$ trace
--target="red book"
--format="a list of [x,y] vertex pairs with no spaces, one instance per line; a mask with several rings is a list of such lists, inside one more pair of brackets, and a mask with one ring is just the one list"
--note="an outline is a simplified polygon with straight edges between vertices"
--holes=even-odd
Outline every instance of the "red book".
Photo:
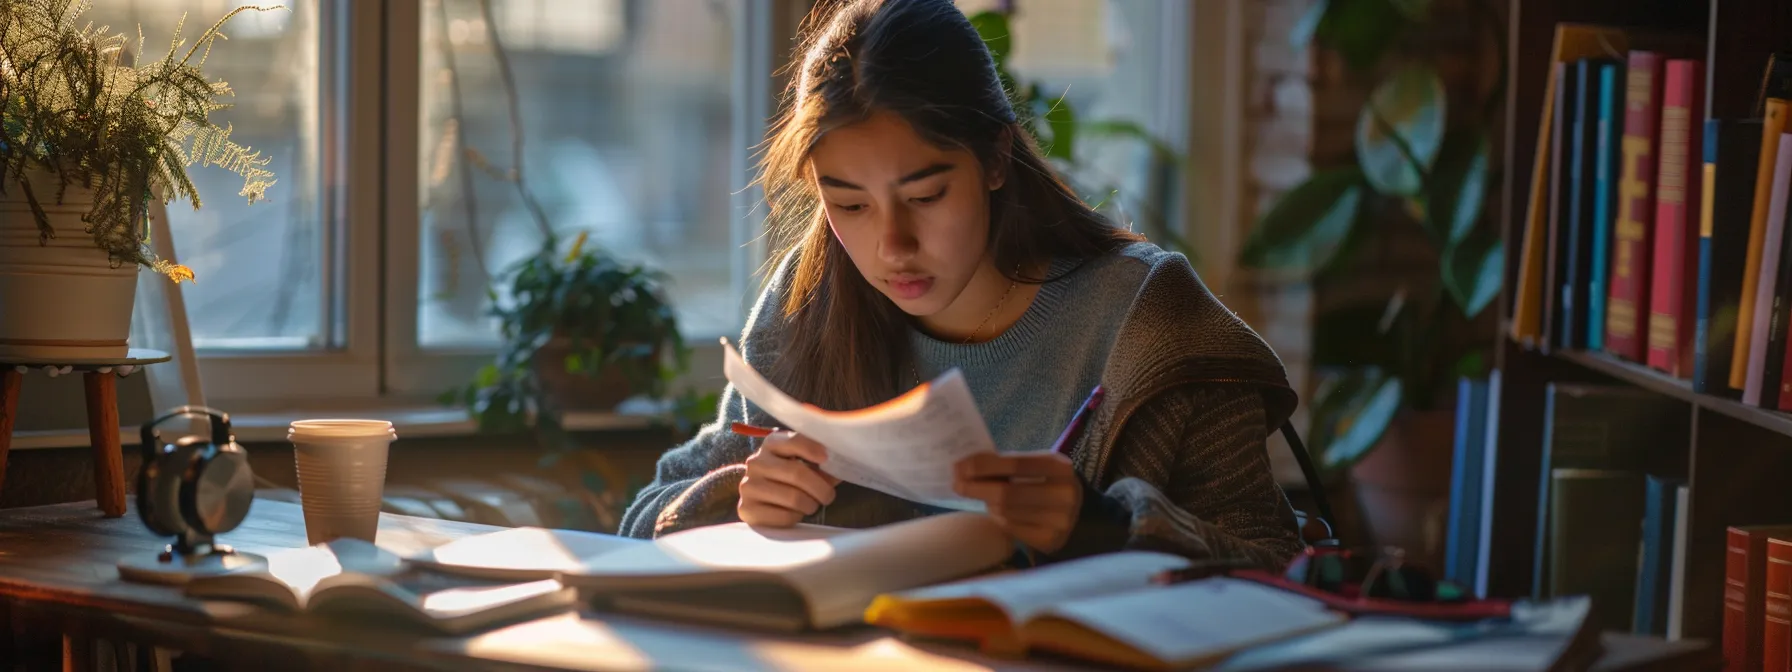
[[1618,195],[1618,210],[1614,225],[1614,242],[1607,308],[1606,349],[1616,356],[1638,362],[1645,361],[1644,335],[1648,322],[1652,222],[1656,204],[1652,194],[1658,160],[1656,156],[1661,106],[1660,85],[1662,81],[1664,58],[1656,52],[1631,50],[1628,55],[1624,122]]
[[1691,218],[1700,211],[1703,104],[1702,61],[1695,59],[1669,59],[1665,65],[1663,75],[1654,230],[1647,364],[1677,377],[1690,378],[1692,373],[1698,262],[1698,229]]
[[1763,669],[1763,648],[1765,593],[1766,548],[1769,537],[1775,535],[1792,535],[1792,526],[1758,526],[1731,526],[1726,529],[1726,553],[1722,625],[1722,645],[1725,672],[1757,672]]
[[1766,547],[1766,563],[1764,571],[1764,598],[1763,602],[1764,622],[1762,639],[1764,667],[1768,672],[1792,672],[1792,535],[1777,534],[1769,537]]

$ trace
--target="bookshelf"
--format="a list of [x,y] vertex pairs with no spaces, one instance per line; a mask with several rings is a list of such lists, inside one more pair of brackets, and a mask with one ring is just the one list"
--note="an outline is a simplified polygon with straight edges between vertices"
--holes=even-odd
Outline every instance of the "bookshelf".
[[[1493,358],[1499,376],[1493,498],[1487,572],[1490,595],[1519,596],[1530,594],[1538,505],[1546,387],[1551,382],[1611,383],[1628,385],[1682,401],[1693,425],[1684,454],[1690,492],[1685,601],[1682,613],[1685,636],[1714,640],[1721,636],[1722,596],[1725,526],[1792,521],[1792,415],[1753,407],[1724,397],[1695,393],[1690,383],[1604,353],[1567,350],[1544,352],[1527,348],[1510,338],[1503,324]],[[1501,147],[1504,170],[1499,200],[1493,206],[1508,254],[1505,281],[1497,306],[1500,315],[1511,317],[1530,194],[1531,176],[1555,30],[1558,22],[1577,22],[1648,31],[1704,32],[1706,118],[1751,118],[1764,66],[1770,52],[1792,50],[1792,2],[1773,0],[1509,0],[1509,93]]]

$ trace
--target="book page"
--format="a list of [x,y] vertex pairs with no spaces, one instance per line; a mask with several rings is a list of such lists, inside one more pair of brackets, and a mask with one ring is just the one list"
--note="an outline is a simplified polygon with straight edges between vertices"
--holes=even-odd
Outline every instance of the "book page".
[[994,443],[960,371],[954,369],[884,404],[849,412],[830,411],[796,400],[774,386],[745,362],[725,338],[724,374],[743,396],[789,429],[813,439],[828,449],[828,458],[820,470],[843,480],[916,502],[969,511],[985,511],[983,502],[957,495],[952,488],[954,463],[975,453],[995,451]]
[[1152,578],[1160,572],[1188,567],[1191,563],[1181,556],[1147,551],[1119,551],[988,577],[981,577],[901,592],[887,596],[887,608],[897,610],[930,602],[965,599],[981,599],[1004,611],[1013,623],[1022,623],[1036,614],[1063,601],[1153,587]]
[[409,562],[445,573],[500,579],[533,579],[550,578],[559,573],[577,571],[586,560],[611,551],[649,543],[645,540],[593,532],[535,527],[530,526],[506,529],[459,539],[408,557]]
[[1174,585],[1070,601],[1049,608],[1025,628],[1029,644],[1045,649],[1079,642],[1089,644],[1087,637],[1077,637],[1073,628],[1062,627],[1066,621],[1106,636],[1171,667],[1185,667],[1224,656],[1245,648],[1343,624],[1348,618],[1312,598],[1245,580],[1227,577],[1214,577]]

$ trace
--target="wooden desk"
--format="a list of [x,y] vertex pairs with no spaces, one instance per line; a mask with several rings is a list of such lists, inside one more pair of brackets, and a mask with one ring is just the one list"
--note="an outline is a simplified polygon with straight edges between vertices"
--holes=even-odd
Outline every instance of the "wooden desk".
[[[375,625],[344,623],[275,611],[235,602],[204,602],[183,597],[176,588],[121,581],[115,568],[120,556],[159,549],[164,542],[150,534],[133,514],[111,519],[86,502],[0,511],[0,622],[14,632],[53,633],[75,650],[94,638],[150,644],[228,660],[232,669],[354,669],[743,670],[1032,670],[1077,669],[1066,663],[988,659],[965,647],[908,643],[873,628],[797,636],[703,627],[603,613],[568,613],[502,627],[463,638]],[[246,523],[221,540],[248,552],[263,553],[306,545],[301,510],[296,504],[258,499]],[[378,541],[401,553],[498,528],[387,514],[382,517]],[[1659,663],[1662,656],[1626,647],[1624,662]],[[1656,642],[1657,651],[1677,651],[1670,643]],[[15,652],[0,649],[0,660],[13,661]],[[12,641],[0,627],[0,647]],[[1598,669],[1632,669],[1626,664]]]

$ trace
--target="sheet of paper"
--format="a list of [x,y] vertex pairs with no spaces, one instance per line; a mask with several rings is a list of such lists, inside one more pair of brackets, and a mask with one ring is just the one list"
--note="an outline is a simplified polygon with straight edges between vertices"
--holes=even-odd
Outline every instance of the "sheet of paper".
[[920,503],[961,510],[984,511],[983,502],[957,495],[952,488],[954,463],[972,454],[995,451],[994,443],[960,371],[955,369],[889,402],[857,411],[837,412],[821,409],[788,396],[751,368],[725,338],[724,374],[740,394],[780,422],[781,426],[814,439],[828,449],[828,458],[820,469],[840,479]]
[[968,598],[980,598],[1001,608],[1015,624],[1023,622],[1040,612],[1067,600],[1117,593],[1154,586],[1151,579],[1160,572],[1187,567],[1191,563],[1181,556],[1147,551],[1121,551],[1092,556],[1031,569],[934,585],[895,594],[902,601],[919,602]]

